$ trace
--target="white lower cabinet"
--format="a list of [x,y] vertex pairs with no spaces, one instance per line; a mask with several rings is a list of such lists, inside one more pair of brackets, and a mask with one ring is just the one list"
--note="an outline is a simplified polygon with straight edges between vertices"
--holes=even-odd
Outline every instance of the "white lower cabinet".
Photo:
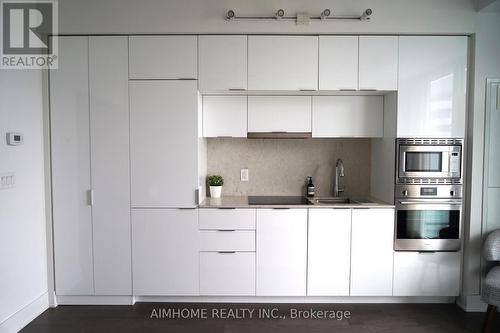
[[438,252],[432,253],[420,252],[396,252],[394,255],[394,296],[458,296],[460,287],[460,260],[461,256],[459,252]]
[[255,252],[236,252],[228,251],[226,252],[200,252],[200,294],[214,296],[255,296]]
[[306,290],[307,233],[307,209],[258,209],[257,213],[256,262],[256,296],[306,296]]
[[351,218],[351,209],[319,209],[309,209],[308,242],[308,268],[307,291],[307,296],[349,296],[350,262]]
[[351,269],[350,296],[392,296],[393,262],[394,209],[352,209],[352,216],[351,260]]
[[133,295],[156,296],[194,296],[199,295],[199,251],[198,228],[198,213],[196,209],[133,209],[132,214],[132,256],[133,278]]

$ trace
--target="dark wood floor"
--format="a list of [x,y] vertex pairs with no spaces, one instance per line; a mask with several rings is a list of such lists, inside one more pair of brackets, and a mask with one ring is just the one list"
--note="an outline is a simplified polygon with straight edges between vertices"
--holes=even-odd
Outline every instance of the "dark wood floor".
[[[288,333],[299,332],[339,332],[343,333],[366,332],[394,333],[441,332],[459,333],[464,332],[480,332],[483,317],[483,313],[466,313],[455,305],[449,304],[197,304],[145,303],[138,303],[133,306],[60,306],[54,309],[48,309],[21,331],[25,333],[34,332],[49,332],[53,333],[66,332],[177,332],[181,333],[198,332],[234,332],[249,333],[284,332]],[[350,311],[351,319],[291,319],[291,309],[305,310],[316,309]],[[155,316],[153,310],[164,309],[179,309],[207,309],[207,319],[164,319],[150,318]],[[253,319],[212,319],[213,309],[254,309]],[[274,313],[285,317],[278,319],[256,319],[259,309],[279,309]],[[497,316],[492,332],[500,332],[500,315]]]

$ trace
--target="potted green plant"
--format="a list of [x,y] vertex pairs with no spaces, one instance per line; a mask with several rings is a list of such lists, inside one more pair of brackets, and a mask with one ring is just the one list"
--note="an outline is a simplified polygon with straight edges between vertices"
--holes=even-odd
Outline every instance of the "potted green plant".
[[212,175],[208,177],[208,184],[210,188],[210,196],[213,198],[220,198],[221,196],[222,185],[224,184],[224,180],[222,176],[218,175]]

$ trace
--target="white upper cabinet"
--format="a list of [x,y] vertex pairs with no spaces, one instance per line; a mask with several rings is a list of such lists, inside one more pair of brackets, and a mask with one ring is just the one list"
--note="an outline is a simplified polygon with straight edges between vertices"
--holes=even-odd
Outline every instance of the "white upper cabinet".
[[394,296],[458,296],[460,289],[460,269],[461,257],[460,252],[437,252],[433,253],[403,252],[396,252],[394,255]]
[[126,37],[95,36],[89,39],[89,85],[90,89],[91,177],[94,196],[93,203],[93,247],[95,295],[130,295],[132,288],[131,284],[130,227],[130,183],[129,160],[129,109],[127,68],[128,64],[128,41]]
[[129,81],[130,97],[130,132],[131,176],[131,202],[133,207],[194,207],[196,203],[198,184],[198,97],[196,81],[175,80],[165,81],[160,80],[148,81],[138,81]]
[[247,96],[203,96],[203,137],[247,137]]
[[284,132],[298,133],[311,132],[311,96],[248,96],[248,132],[257,133]]
[[359,36],[359,90],[398,90],[398,36]]
[[203,92],[208,91],[219,91],[246,90],[247,86],[247,36],[199,36],[199,90]]
[[196,209],[132,209],[132,242],[133,274],[133,294],[147,296],[168,296],[189,295],[194,296],[199,295],[199,255],[198,232],[198,214]]
[[59,37],[59,52],[60,57],[58,70],[50,70],[51,153],[52,163],[52,185],[55,274],[55,288],[58,295],[94,295],[91,206],[89,196],[91,185],[90,172],[89,101],[88,69],[88,37]]
[[318,36],[248,36],[248,89],[253,90],[318,90]]
[[467,67],[467,37],[461,36],[401,36],[399,46],[399,81],[397,135],[399,137],[461,138],[465,136],[466,85]]
[[309,209],[308,236],[308,273],[307,296],[349,296],[350,262],[351,232],[351,209]]
[[319,90],[358,90],[358,36],[319,36]]
[[394,216],[394,209],[352,209],[351,269],[350,296],[392,296],[393,268]]
[[307,234],[307,209],[257,209],[256,262],[256,296],[306,296]]
[[129,78],[134,79],[197,79],[197,36],[129,36]]
[[312,137],[383,137],[383,96],[313,96],[312,109]]

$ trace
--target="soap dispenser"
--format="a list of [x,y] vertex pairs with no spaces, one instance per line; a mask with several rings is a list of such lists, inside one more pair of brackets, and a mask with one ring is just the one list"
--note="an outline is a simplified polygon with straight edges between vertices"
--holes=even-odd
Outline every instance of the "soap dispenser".
[[307,179],[307,196],[310,197],[314,197],[315,193],[315,187],[312,181],[312,177],[310,176],[308,176]]

